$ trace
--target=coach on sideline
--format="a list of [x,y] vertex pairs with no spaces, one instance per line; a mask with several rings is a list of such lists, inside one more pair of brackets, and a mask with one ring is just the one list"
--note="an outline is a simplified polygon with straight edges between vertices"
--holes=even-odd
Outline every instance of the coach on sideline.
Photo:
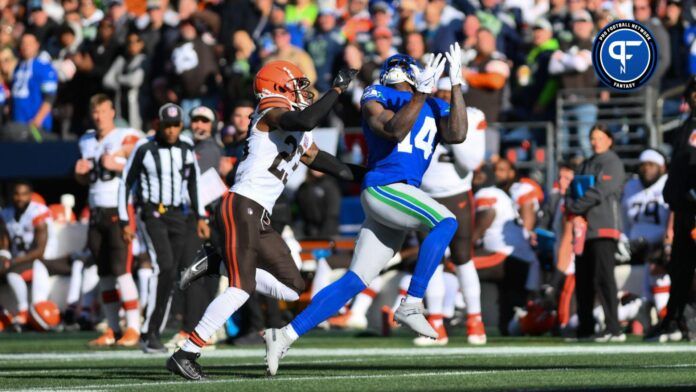
[[136,233],[128,225],[127,203],[129,194],[136,184],[138,192],[135,198],[139,204],[141,216],[145,226],[144,234],[157,280],[156,293],[150,293],[147,306],[146,317],[141,333],[141,347],[145,353],[163,352],[167,351],[160,339],[160,334],[166,324],[177,268],[181,261],[188,227],[183,209],[185,188],[188,192],[192,213],[197,217],[197,234],[202,238],[208,238],[210,234],[203,207],[199,203],[198,179],[200,175],[192,144],[179,138],[184,124],[182,109],[177,105],[169,103],[162,106],[159,110],[159,127],[155,136],[137,144],[123,171],[118,197],[119,216],[124,239],[130,242]]
[[578,308],[579,327],[577,335],[579,339],[590,338],[594,331],[595,325],[593,311],[596,292],[604,311],[606,330],[599,333],[594,340],[598,342],[623,342],[626,338],[620,329],[618,317],[618,308],[617,289],[614,275],[615,255],[618,251],[618,240],[621,234],[620,202],[625,176],[623,164],[617,154],[611,150],[614,141],[612,133],[604,125],[595,125],[590,132],[590,142],[594,155],[584,162],[578,174],[594,177],[594,185],[585,191],[584,195],[576,200],[567,198],[566,209],[570,214],[583,216],[587,223],[587,230],[582,254],[575,259],[576,279],[576,297]]

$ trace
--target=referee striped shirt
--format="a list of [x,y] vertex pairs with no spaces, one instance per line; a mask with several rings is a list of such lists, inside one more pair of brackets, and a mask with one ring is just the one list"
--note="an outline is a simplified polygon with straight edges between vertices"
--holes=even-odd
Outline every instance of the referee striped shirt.
[[141,140],[131,154],[122,174],[118,197],[119,220],[124,224],[128,223],[127,196],[135,188],[138,201],[144,204],[150,203],[156,206],[162,205],[166,208],[180,207],[185,203],[186,199],[184,192],[188,192],[192,211],[199,217],[206,216],[203,207],[199,205],[200,196],[198,188],[199,170],[192,145],[180,139],[173,145],[165,145],[152,138]]

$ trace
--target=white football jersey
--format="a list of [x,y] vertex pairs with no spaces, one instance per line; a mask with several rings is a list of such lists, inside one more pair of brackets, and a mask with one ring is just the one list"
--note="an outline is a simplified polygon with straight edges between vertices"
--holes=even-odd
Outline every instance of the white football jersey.
[[258,122],[269,109],[260,113],[254,113],[250,127],[250,132],[246,142],[244,153],[238,164],[234,183],[231,187],[231,191],[253,200],[261,205],[270,214],[277,199],[283,191],[288,180],[296,171],[300,163],[300,159],[313,143],[312,132],[287,131],[278,129],[268,132],[260,131],[257,127]]
[[624,187],[622,202],[622,208],[624,215],[624,229],[625,233],[630,240],[636,239],[642,237],[646,239],[648,243],[654,244],[661,243],[665,232],[669,213],[669,208],[662,195],[663,189],[667,179],[666,173],[646,189],[638,178],[634,178],[628,181]]
[[484,234],[483,239],[483,245],[486,250],[515,257],[526,262],[532,263],[536,261],[536,256],[532,249],[530,244],[524,235],[523,228],[520,224],[519,220],[519,216],[512,200],[507,193],[496,187],[488,187],[478,190],[474,197],[475,201],[476,211],[491,209],[495,210],[495,217],[491,225]]
[[478,109],[471,107],[467,107],[468,130],[466,139],[463,143],[451,145],[440,144],[436,147],[430,164],[423,177],[420,188],[431,196],[437,198],[447,197],[470,191],[474,171],[480,166],[484,159],[485,151],[485,130],[487,126],[484,114]]
[[534,211],[538,211],[540,207],[539,192],[531,183],[524,181],[520,181],[512,184],[509,191],[515,207],[516,211],[519,211],[521,205],[525,204],[531,201],[534,207]]
[[113,154],[121,150],[125,144],[134,144],[141,138],[142,134],[137,130],[130,128],[116,128],[99,141],[97,138],[96,130],[89,130],[79,139],[79,146],[82,158],[89,160],[92,164],[92,169],[89,174],[89,206],[93,208],[97,207],[104,208],[115,208],[118,204],[118,190],[120,182],[120,173],[107,170],[100,164],[102,155],[107,154]]
[[29,250],[34,240],[35,231],[35,227],[43,223],[51,223],[51,215],[49,210],[45,205],[31,201],[22,215],[17,219],[15,219],[15,209],[11,206],[2,210],[2,218],[6,225],[7,230],[10,237],[11,245],[10,252],[15,256],[22,254]]

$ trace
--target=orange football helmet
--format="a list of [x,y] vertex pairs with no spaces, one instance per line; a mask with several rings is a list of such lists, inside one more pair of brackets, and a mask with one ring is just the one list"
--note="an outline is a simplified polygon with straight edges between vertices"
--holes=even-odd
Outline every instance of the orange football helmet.
[[60,321],[60,311],[55,303],[51,301],[43,301],[32,305],[30,308],[30,324],[35,330],[43,332],[51,330],[59,325]]
[[260,110],[272,107],[284,107],[293,110],[301,110],[310,105],[314,95],[308,89],[310,85],[310,81],[298,67],[290,62],[286,61],[272,61],[262,67],[257,74],[254,81],[254,92],[256,97],[260,99]]

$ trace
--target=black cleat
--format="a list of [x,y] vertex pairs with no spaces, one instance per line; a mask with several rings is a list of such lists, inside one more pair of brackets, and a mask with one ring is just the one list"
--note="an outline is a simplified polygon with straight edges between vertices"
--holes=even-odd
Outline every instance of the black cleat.
[[140,347],[144,353],[148,354],[163,353],[167,353],[168,349],[163,345],[158,334],[152,333],[148,333],[148,334],[141,336]]
[[166,367],[169,371],[186,379],[190,380],[199,381],[206,380],[208,377],[204,374],[200,365],[195,361],[200,357],[200,353],[190,353],[179,349],[167,360]]
[[190,285],[194,281],[205,275],[217,275],[220,263],[222,262],[222,257],[211,244],[204,244],[198,252],[197,252],[195,260],[182,274],[179,286],[180,290],[186,290]]

